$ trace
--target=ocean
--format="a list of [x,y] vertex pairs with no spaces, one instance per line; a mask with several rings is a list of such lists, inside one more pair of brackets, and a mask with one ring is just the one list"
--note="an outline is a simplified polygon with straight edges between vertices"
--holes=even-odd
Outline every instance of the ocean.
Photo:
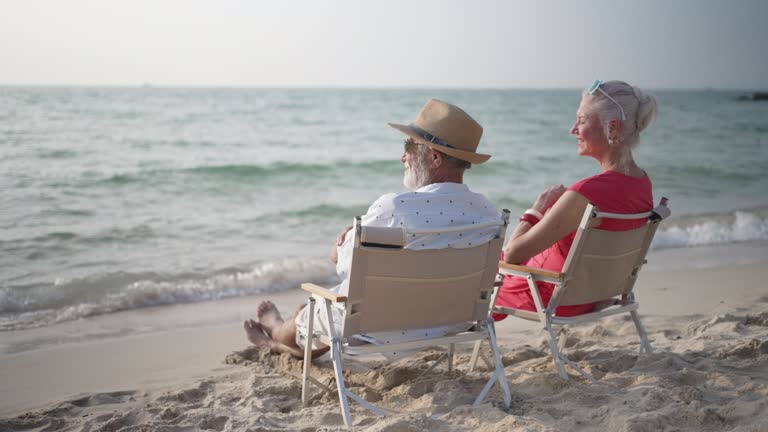
[[[205,301],[287,290],[306,280],[327,285],[337,281],[327,256],[338,233],[382,193],[402,191],[402,136],[385,122],[409,123],[427,99],[435,97],[461,106],[486,128],[479,151],[494,155],[488,164],[473,167],[464,177],[470,187],[516,215],[530,206],[539,191],[552,184],[569,184],[600,171],[596,161],[576,156],[577,142],[569,133],[580,98],[580,90],[341,89],[244,89],[0,87],[0,331],[24,329],[143,307]],[[654,91],[660,106],[658,121],[643,136],[634,156],[653,181],[655,199],[668,196],[674,216],[663,225],[654,242],[653,249],[688,248],[768,239],[768,103],[738,100],[739,91]]]

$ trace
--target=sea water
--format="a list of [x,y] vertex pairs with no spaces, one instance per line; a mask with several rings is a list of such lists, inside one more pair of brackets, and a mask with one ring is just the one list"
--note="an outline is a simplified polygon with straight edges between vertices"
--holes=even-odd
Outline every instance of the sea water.
[[[475,166],[464,177],[470,187],[516,215],[531,205],[539,191],[552,184],[569,184],[600,171],[596,161],[576,156],[577,140],[569,134],[581,93],[577,90],[336,89],[35,88],[7,87],[0,89],[0,330],[20,329],[135,308],[219,299],[295,288],[303,281],[331,284],[337,282],[327,256],[334,239],[382,193],[402,191],[402,136],[385,122],[409,123],[427,99],[436,97],[461,106],[485,127],[480,151],[494,156],[487,164]],[[656,91],[660,108],[658,120],[643,136],[634,156],[653,181],[655,198],[669,197],[674,216],[659,230],[653,248],[693,247],[768,239],[768,103],[737,100],[739,92],[699,92]]]

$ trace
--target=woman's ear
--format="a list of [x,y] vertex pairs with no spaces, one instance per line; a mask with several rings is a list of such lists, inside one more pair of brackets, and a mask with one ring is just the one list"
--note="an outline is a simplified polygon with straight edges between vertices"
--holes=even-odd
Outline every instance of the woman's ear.
[[623,135],[623,123],[618,119],[614,119],[609,122],[608,135],[608,139],[612,141],[619,141],[621,136]]

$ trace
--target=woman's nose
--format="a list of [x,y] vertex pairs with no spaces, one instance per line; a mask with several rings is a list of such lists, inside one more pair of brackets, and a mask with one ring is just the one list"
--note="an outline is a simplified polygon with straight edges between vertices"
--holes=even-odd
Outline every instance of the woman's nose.
[[406,153],[404,152],[401,156],[401,161],[404,165],[406,161]]
[[577,129],[577,125],[575,122],[570,131],[570,133],[573,135],[577,135],[578,131]]

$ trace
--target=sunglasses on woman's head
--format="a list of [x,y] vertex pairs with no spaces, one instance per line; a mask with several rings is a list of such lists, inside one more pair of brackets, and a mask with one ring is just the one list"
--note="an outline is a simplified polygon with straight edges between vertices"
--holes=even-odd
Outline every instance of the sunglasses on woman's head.
[[594,95],[594,93],[598,91],[618,106],[621,112],[621,118],[624,122],[626,120],[626,116],[624,111],[621,105],[614,99],[610,96],[603,90],[599,87],[604,83],[599,79],[594,81],[587,91],[588,95]]

